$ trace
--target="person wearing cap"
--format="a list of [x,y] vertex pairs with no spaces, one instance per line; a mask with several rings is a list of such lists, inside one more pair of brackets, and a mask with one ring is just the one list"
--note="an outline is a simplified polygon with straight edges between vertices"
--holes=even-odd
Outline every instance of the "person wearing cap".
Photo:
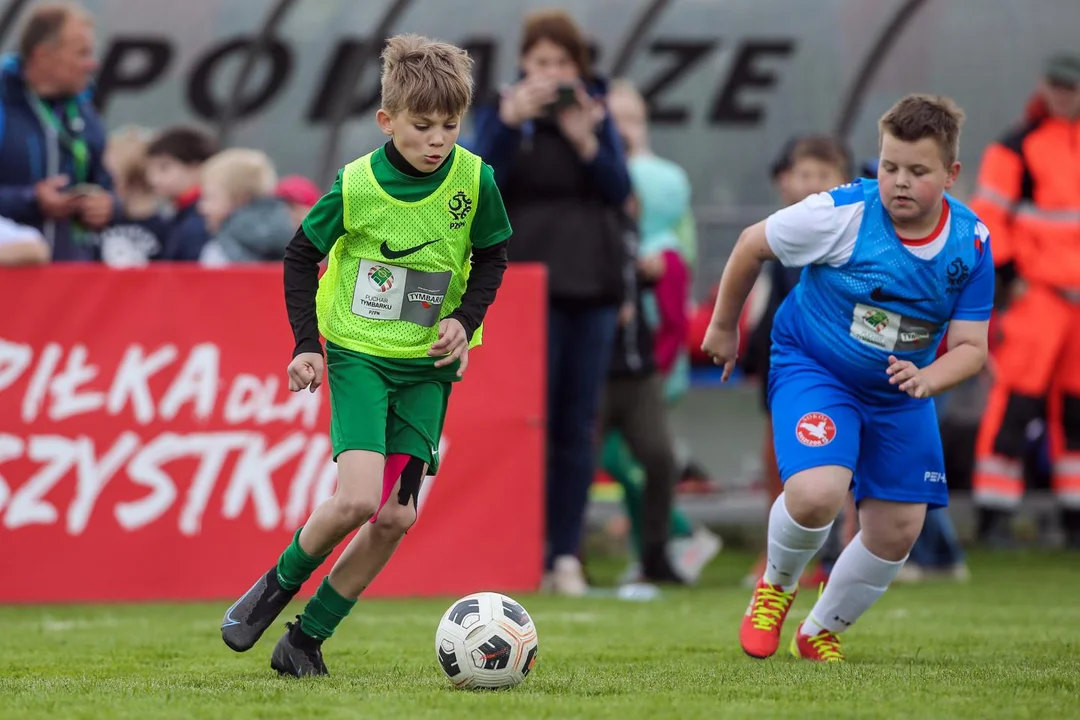
[[994,382],[977,439],[973,491],[979,514],[979,539],[992,544],[1010,543],[1008,526],[1024,495],[1024,460],[1028,443],[1027,429],[1033,421],[1045,420],[1050,441],[1052,489],[1060,503],[1068,547],[1080,550],[1080,331],[1080,164],[1080,54],[1060,53],[1048,58],[1038,90],[1046,112],[1035,114],[985,150],[971,207],[989,227],[995,248],[999,303],[1003,308],[998,346],[993,353]]
[[280,179],[275,189],[274,195],[287,203],[295,225],[299,227],[310,210],[322,197],[322,191],[311,179],[298,175],[290,175]]

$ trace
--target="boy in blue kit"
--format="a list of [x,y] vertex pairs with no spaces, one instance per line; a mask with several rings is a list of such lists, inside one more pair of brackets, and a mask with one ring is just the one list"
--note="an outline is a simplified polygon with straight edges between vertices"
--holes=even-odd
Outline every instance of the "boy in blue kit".
[[[826,588],[790,642],[793,656],[823,662],[843,660],[839,637],[885,592],[904,562],[921,529],[928,508],[944,507],[948,501],[943,455],[932,397],[976,374],[984,365],[994,287],[988,230],[969,209],[946,193],[961,172],[957,156],[963,111],[949,98],[914,95],[902,99],[879,120],[880,158],[878,180],[863,180],[812,196],[744,230],[727,264],[703,347],[728,378],[736,360],[738,316],[764,260],[777,259],[786,266],[805,266],[800,283],[777,312],[772,335],[770,397],[776,452],[784,489],[769,513],[767,570],[755,589],[740,630],[740,642],[747,655],[766,659],[778,650],[783,622],[795,597],[799,576],[823,543],[850,487],[854,488],[862,530],[840,555]],[[948,352],[934,360],[942,335],[946,335]]]

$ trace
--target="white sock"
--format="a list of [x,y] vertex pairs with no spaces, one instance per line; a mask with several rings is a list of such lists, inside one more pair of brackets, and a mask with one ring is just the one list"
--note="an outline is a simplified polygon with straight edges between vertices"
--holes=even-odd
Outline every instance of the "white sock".
[[767,562],[764,578],[767,583],[779,586],[786,592],[790,592],[798,586],[798,581],[807,565],[827,539],[832,523],[822,528],[813,529],[804,527],[795,522],[787,511],[783,492],[773,504],[769,517]]
[[892,562],[881,559],[870,552],[863,543],[860,531],[839,556],[825,589],[803,624],[802,634],[814,636],[823,629],[838,633],[847,629],[883,595],[903,565],[905,560]]

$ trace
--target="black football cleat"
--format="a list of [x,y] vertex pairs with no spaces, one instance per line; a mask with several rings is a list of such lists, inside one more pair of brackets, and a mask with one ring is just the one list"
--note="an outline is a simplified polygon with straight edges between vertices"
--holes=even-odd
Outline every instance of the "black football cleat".
[[270,626],[294,597],[299,589],[286,590],[278,583],[276,565],[263,576],[235,603],[226,612],[221,628],[222,639],[233,651],[244,652],[254,646],[261,636]]
[[327,676],[329,672],[323,660],[321,649],[322,641],[311,637],[302,631],[299,616],[296,623],[286,623],[288,630],[275,646],[271,660],[271,668],[276,670],[279,674],[300,677]]

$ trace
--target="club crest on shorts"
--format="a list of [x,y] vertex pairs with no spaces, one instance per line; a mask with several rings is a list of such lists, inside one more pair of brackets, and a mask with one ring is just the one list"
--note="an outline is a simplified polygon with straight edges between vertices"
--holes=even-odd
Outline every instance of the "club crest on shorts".
[[811,412],[802,416],[796,424],[796,435],[801,444],[811,447],[819,447],[829,444],[835,438],[837,430],[834,421],[826,414],[818,412]]

